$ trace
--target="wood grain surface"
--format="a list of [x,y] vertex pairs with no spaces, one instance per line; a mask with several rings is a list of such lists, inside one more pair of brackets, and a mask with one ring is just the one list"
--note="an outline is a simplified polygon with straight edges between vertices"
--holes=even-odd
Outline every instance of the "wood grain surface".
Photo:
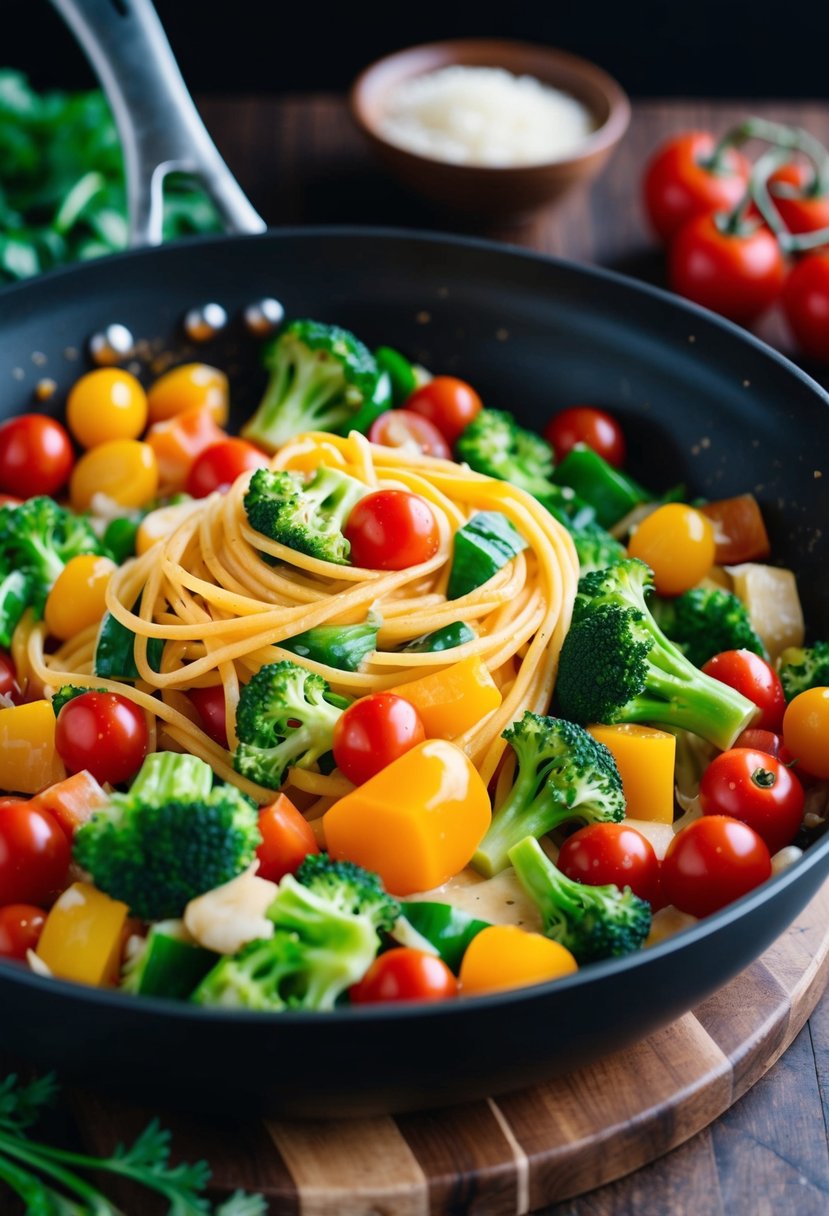
[[[352,1123],[335,1133],[323,1126],[194,1121],[112,1104],[87,1094],[71,1094],[52,1120],[55,1134],[102,1150],[138,1132],[152,1114],[173,1128],[175,1153],[186,1160],[206,1156],[213,1165],[216,1198],[238,1187],[268,1192],[274,1215],[374,1216],[432,1212],[494,1216],[536,1208],[550,1216],[822,1216],[829,1212],[829,993],[811,1009],[825,981],[829,897],[825,891],[762,959],[692,1013],[624,1055],[529,1093],[442,1112]],[[636,104],[630,131],[603,175],[592,185],[521,225],[481,228],[430,212],[381,175],[338,96],[294,98],[212,98],[200,106],[206,122],[245,189],[270,224],[360,223],[469,232],[608,267],[663,284],[664,263],[643,222],[637,188],[644,161],[661,139],[694,125],[719,132],[751,112],[798,123],[829,142],[829,104],[654,102]],[[761,335],[791,354],[781,318],[771,315],[760,328]],[[127,1216],[150,1214],[132,1192],[118,1197]],[[825,384],[829,373],[809,367]]]

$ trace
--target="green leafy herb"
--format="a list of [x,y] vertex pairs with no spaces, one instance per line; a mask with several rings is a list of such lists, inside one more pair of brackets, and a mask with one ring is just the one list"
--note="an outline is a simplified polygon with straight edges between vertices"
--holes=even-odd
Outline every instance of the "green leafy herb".
[[151,1190],[169,1202],[168,1216],[262,1216],[268,1211],[263,1196],[237,1192],[214,1208],[203,1193],[211,1177],[207,1162],[170,1164],[170,1133],[153,1120],[130,1146],[118,1144],[110,1157],[93,1157],[30,1140],[28,1132],[43,1109],[56,1098],[57,1086],[51,1075],[24,1084],[11,1074],[0,1085],[0,1179],[25,1202],[27,1216],[124,1216],[99,1188],[77,1169],[115,1175]]
[[[32,89],[23,73],[0,68],[0,284],[28,278],[61,263],[92,258],[126,248],[128,236],[123,160],[117,133],[105,96],[98,90],[78,93],[48,92],[41,94]],[[171,239],[199,232],[219,231],[220,223],[208,196],[179,174],[165,181],[165,239]]]

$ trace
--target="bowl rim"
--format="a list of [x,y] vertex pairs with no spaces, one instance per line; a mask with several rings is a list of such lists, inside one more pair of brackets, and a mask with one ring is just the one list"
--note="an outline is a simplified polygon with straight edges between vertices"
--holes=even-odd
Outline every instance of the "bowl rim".
[[[574,166],[614,147],[621,139],[629,127],[632,112],[630,98],[618,81],[599,65],[583,57],[551,45],[507,38],[469,37],[434,41],[405,47],[378,58],[363,68],[348,90],[348,107],[354,122],[375,143],[416,164],[436,166],[448,173],[478,174],[490,178],[506,174],[539,174],[558,168]],[[607,99],[608,113],[606,119],[581,141],[574,150],[562,156],[532,163],[497,166],[453,162],[422,154],[387,139],[370,119],[365,96],[376,75],[396,63],[403,63],[410,58],[435,52],[462,53],[475,49],[485,50],[491,48],[548,57],[551,63],[571,70],[575,75],[591,78]],[[412,73],[414,77],[434,69],[427,68],[423,71]]]

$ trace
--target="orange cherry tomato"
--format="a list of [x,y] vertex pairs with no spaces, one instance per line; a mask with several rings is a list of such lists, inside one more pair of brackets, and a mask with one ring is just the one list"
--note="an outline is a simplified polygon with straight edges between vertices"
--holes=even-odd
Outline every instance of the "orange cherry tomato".
[[707,574],[714,562],[715,550],[714,530],[709,520],[697,510],[680,503],[670,503],[656,509],[638,525],[631,538],[628,548],[629,554],[645,562],[653,571],[656,591],[663,596],[677,596],[693,587]]
[[783,735],[785,744],[800,766],[813,776],[822,779],[829,779],[829,687],[816,687],[800,693],[789,704],[783,717]]
[[78,443],[85,448],[92,448],[106,442],[125,439],[137,439],[147,424],[148,411],[146,393],[137,378],[120,368],[100,368],[84,374],[75,384],[68,395],[66,410],[67,425]]

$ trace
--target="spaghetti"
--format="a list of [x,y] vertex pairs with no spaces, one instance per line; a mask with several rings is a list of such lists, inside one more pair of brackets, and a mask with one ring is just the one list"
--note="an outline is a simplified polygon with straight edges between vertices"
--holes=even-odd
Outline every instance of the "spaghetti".
[[[345,438],[319,433],[302,435],[280,449],[271,462],[274,469],[311,472],[321,464],[342,470],[373,489],[400,488],[422,496],[431,506],[440,526],[440,549],[430,560],[403,570],[381,571],[328,563],[273,542],[249,526],[243,503],[249,477],[241,476],[225,495],[210,495],[165,538],[113,575],[107,595],[108,612],[136,635],[134,651],[139,678],[133,685],[99,678],[93,672],[97,627],[92,627],[49,654],[44,624],[27,627],[26,662],[48,689],[66,684],[109,689],[132,699],[150,715],[153,746],[181,748],[204,758],[215,771],[263,804],[274,794],[234,772],[235,713],[241,687],[262,665],[289,658],[322,675],[337,693],[354,698],[400,685],[476,654],[486,666],[502,693],[502,705],[453,741],[466,752],[487,783],[493,776],[506,746],[500,732],[526,709],[545,713],[552,692],[559,651],[569,623],[578,577],[578,561],[568,533],[543,507],[523,491],[448,461],[371,444],[356,432]],[[483,585],[456,600],[446,598],[454,534],[476,511],[501,511],[515,526],[529,545]],[[316,626],[362,623],[371,612],[381,620],[376,648],[354,673],[293,655],[279,643]],[[202,731],[186,690],[222,682],[231,752],[214,742]],[[291,768],[285,790],[299,792],[306,807],[316,800],[330,801],[352,787],[339,774]],[[476,637],[449,651],[406,653],[401,648],[408,642],[459,620],[471,625]],[[149,664],[147,645],[155,637],[165,642],[159,672]]]

